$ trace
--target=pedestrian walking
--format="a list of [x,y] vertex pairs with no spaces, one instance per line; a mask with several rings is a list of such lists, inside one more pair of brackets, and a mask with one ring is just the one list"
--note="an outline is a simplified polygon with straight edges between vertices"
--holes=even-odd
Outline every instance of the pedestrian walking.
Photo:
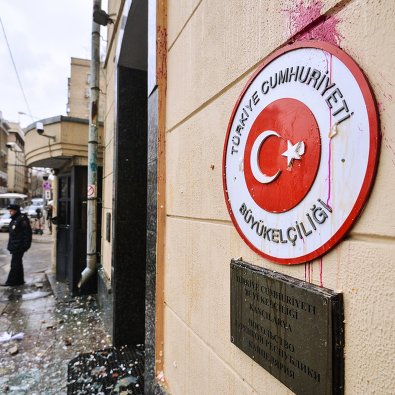
[[47,214],[48,228],[51,235],[52,233],[52,222],[53,212],[53,208],[52,204],[48,204],[47,209]]
[[34,222],[34,226],[33,233],[42,235],[43,233],[43,214],[41,209],[37,207],[36,212],[36,217]]
[[10,204],[7,208],[11,217],[11,221],[9,227],[9,239],[7,248],[10,252],[12,256],[11,261],[11,266],[7,281],[2,285],[9,286],[16,286],[24,284],[23,256],[26,251],[30,248],[32,240],[32,231],[28,217],[20,212],[20,206],[16,204]]

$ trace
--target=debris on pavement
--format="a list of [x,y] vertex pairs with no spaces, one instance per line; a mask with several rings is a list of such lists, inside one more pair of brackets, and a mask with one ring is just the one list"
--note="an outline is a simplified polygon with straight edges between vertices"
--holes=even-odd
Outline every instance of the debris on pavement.
[[55,323],[49,322],[47,323],[45,323],[46,330],[47,329],[53,329],[57,327],[53,324]]
[[13,346],[7,350],[10,355],[16,355],[18,352],[19,351],[17,346]]
[[19,288],[9,288],[0,293],[0,393],[5,393],[10,395],[29,394],[63,394],[67,392],[67,374],[68,362],[77,355],[103,349],[111,346],[111,339],[104,326],[102,319],[102,313],[98,310],[95,298],[83,296],[56,299],[53,295],[51,287],[45,277],[38,283],[43,283],[43,287],[38,291],[36,285],[36,281]]
[[12,333],[4,332],[4,333],[0,335],[0,343],[2,342],[6,342],[12,340],[22,340],[24,336],[24,333],[22,332],[17,333],[13,335]]
[[35,291],[37,292],[33,292],[22,295],[22,300],[32,300],[41,298],[46,297],[52,294],[50,293],[52,292],[47,292]]
[[133,347],[126,346],[118,348],[113,347],[91,353],[82,354],[70,361],[68,365],[68,378],[67,391],[68,395],[77,394],[129,394],[142,395],[144,392],[144,346],[139,344]]

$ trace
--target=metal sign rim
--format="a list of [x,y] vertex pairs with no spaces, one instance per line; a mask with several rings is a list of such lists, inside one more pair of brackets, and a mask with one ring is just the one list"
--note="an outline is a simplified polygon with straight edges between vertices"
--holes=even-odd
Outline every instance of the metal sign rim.
[[[372,190],[377,170],[379,155],[381,136],[379,126],[379,121],[378,108],[374,96],[373,91],[363,71],[350,55],[340,48],[332,44],[325,42],[312,40],[310,41],[302,41],[287,45],[275,51],[265,58],[247,82],[240,94],[234,106],[229,120],[224,144],[222,164],[223,191],[226,205],[233,224],[239,234],[247,245],[255,252],[264,258],[276,263],[287,265],[305,263],[316,259],[325,254],[339,243],[356,222],[362,212]],[[248,88],[266,66],[281,56],[289,52],[303,48],[311,48],[323,50],[337,57],[351,72],[358,84],[366,104],[369,127],[370,138],[369,143],[370,147],[366,173],[358,196],[348,216],[340,227],[326,243],[308,254],[292,258],[279,258],[265,253],[254,246],[240,228],[235,218],[229,202],[229,197],[227,193],[226,172],[226,153],[232,124],[239,106]]]

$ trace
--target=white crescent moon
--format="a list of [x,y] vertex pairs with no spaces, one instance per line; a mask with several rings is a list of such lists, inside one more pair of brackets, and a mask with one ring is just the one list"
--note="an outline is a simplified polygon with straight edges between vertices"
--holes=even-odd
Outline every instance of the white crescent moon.
[[250,164],[253,175],[257,181],[263,184],[267,184],[273,182],[280,174],[282,170],[278,170],[277,173],[272,176],[268,176],[262,172],[259,166],[259,153],[262,146],[266,139],[271,136],[275,136],[280,137],[278,133],[268,130],[270,131],[265,131],[261,133],[255,141],[252,148],[251,153],[250,160]]

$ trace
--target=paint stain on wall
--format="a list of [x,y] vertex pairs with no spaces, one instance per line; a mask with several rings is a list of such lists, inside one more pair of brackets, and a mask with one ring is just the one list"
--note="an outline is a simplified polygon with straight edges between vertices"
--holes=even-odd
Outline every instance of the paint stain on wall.
[[384,134],[383,139],[384,147],[388,150],[391,155],[391,161],[394,166],[395,166],[395,143],[394,139],[389,136],[385,135]]
[[335,15],[322,15],[321,12],[324,4],[321,0],[317,0],[307,5],[304,0],[298,0],[288,9],[284,9],[284,13],[288,19],[290,32],[294,40],[319,40],[338,45],[343,37],[338,30],[338,25],[341,20]]
[[[306,262],[304,265],[304,278],[305,282],[318,284],[322,287],[324,286],[323,281],[323,257],[321,257],[317,260],[312,262]],[[314,280],[314,265],[317,264],[318,262],[319,268],[319,280],[317,279]]]
[[[338,30],[338,26],[341,21],[336,15],[326,15],[321,13],[324,3],[319,0],[315,1],[310,4],[306,4],[304,0],[298,0],[288,9],[283,9],[287,19],[291,36],[295,41],[314,40],[318,40],[328,42],[335,45],[339,45],[343,37]],[[305,264],[305,282],[312,282],[313,274],[313,264],[309,262]],[[323,260],[321,256],[319,260],[319,284],[323,287]],[[330,187],[331,173],[330,175],[331,158],[329,158],[329,171],[328,180],[329,186],[327,203],[330,204]]]

